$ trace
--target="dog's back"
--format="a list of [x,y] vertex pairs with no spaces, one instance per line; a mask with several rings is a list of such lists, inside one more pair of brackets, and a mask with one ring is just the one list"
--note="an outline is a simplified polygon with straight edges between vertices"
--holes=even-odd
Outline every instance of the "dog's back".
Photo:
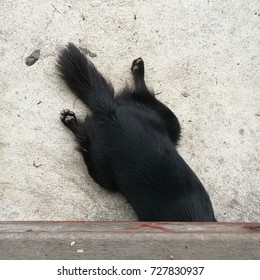
[[146,221],[215,221],[214,215],[209,197],[198,178],[178,153],[169,136],[163,119],[154,111],[144,106],[133,106],[129,104],[127,105],[115,107],[115,110],[109,114],[102,120],[102,125],[97,131],[98,139],[103,139],[101,148],[101,140],[99,148],[106,151],[107,165],[111,165],[111,172],[118,187],[127,198],[137,213],[139,220]]

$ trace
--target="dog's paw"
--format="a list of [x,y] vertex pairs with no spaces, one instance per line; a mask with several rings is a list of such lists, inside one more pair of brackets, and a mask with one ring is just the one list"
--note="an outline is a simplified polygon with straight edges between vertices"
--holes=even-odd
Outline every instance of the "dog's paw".
[[64,109],[60,114],[60,118],[62,122],[66,125],[67,125],[77,122],[77,119],[74,112],[69,110],[70,109]]
[[143,75],[144,73],[144,62],[142,58],[138,58],[134,60],[132,64],[131,70],[133,74],[133,75],[137,75],[139,74]]

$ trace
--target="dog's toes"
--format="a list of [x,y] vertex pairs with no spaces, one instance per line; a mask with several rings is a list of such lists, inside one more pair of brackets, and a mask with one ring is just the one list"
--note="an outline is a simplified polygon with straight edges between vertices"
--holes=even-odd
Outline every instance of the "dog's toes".
[[60,114],[63,116],[70,115],[71,116],[75,116],[75,113],[72,111],[68,109],[63,109],[65,110],[62,110]]

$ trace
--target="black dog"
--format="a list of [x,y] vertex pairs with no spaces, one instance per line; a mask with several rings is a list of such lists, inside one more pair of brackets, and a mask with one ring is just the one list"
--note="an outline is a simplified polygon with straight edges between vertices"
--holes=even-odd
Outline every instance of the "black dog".
[[81,99],[93,113],[83,121],[78,120],[73,112],[69,110],[61,111],[61,120],[75,135],[79,145],[79,149],[82,154],[91,176],[101,187],[114,191],[120,190],[126,197],[133,207],[141,221],[216,221],[209,196],[200,181],[176,150],[176,146],[180,136],[180,125],[175,115],[163,104],[155,98],[154,93],[147,89],[144,79],[144,61],[140,58],[134,60],[131,68],[135,86],[133,90],[126,87],[115,97],[112,85],[97,71],[95,67],[72,43],[60,53],[58,61],[58,68],[63,79],[77,97]]

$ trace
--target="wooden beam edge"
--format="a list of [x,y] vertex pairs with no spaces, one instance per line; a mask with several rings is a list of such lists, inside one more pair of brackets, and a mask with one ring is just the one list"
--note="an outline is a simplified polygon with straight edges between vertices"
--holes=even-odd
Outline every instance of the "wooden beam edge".
[[260,259],[260,223],[170,223],[116,222],[0,222],[0,259],[101,259],[203,259]]

